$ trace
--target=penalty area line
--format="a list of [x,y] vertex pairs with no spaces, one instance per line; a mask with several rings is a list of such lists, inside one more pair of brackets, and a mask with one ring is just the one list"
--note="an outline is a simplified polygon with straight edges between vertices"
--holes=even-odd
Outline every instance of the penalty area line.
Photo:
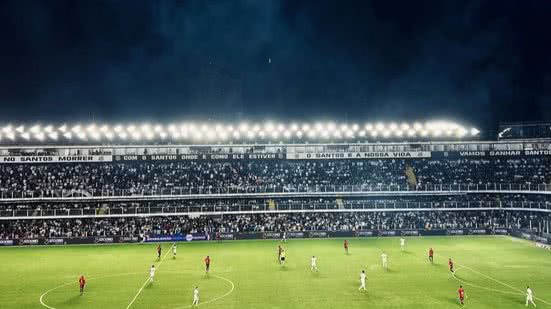
[[[149,281],[150,278],[148,277],[147,279],[138,291],[134,297],[131,301],[126,308],[127,309],[129,309],[133,304],[141,293]],[[170,252],[170,247],[156,267],[156,270],[158,270],[165,259],[169,254]],[[175,243],[173,243],[171,247],[174,246]]]

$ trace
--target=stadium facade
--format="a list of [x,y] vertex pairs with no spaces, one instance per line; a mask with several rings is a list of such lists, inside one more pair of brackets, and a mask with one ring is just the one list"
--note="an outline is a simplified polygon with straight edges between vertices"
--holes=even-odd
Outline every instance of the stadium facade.
[[[543,243],[551,243],[551,138],[532,138],[482,141],[478,137],[479,130],[452,123],[430,122],[409,124],[313,124],[161,125],[141,125],[7,126],[1,129],[0,166],[2,176],[0,181],[0,234],[3,244],[33,244],[151,240],[208,239],[217,235],[224,238],[279,238],[284,231],[291,237],[475,234],[505,233],[536,239]],[[101,234],[91,230],[86,236],[75,232],[83,225],[100,226]],[[279,215],[297,224],[272,224]],[[138,229],[119,228],[119,223],[126,220]],[[243,220],[254,221],[255,226],[238,223]],[[169,231],[157,227],[161,225],[170,226]],[[316,217],[325,217],[322,225]],[[456,223],[438,224],[447,220]]]

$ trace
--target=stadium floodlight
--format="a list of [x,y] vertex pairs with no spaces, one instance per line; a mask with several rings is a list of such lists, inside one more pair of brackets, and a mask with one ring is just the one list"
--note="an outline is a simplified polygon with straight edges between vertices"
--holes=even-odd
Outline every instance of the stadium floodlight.
[[28,130],[32,133],[35,134],[36,134],[40,132],[41,130],[41,126],[39,125],[35,125],[33,126]]
[[141,139],[141,135],[139,131],[135,130],[132,130],[131,134],[130,132],[131,137],[135,140],[139,140]]
[[206,132],[209,131],[209,126],[206,124],[202,124],[200,128],[200,129],[202,132]]
[[119,133],[119,132],[123,131],[123,126],[119,124],[120,125],[116,125],[113,130],[114,130],[115,133]]
[[403,131],[399,130],[395,130],[397,131],[394,131],[395,135],[399,137],[403,136]]
[[240,139],[240,133],[236,130],[234,130],[233,133],[233,138],[236,139]]
[[347,130],[345,134],[347,136],[345,137],[352,138],[354,137],[354,131],[352,130]]
[[355,132],[359,130],[359,125],[357,124],[353,124],[352,126],[352,130]]
[[470,132],[472,136],[475,136],[479,134],[480,132],[479,130],[475,128],[471,128]]
[[55,140],[59,139],[58,138],[58,133],[56,132],[50,132],[48,135],[50,139]]
[[377,131],[378,130],[379,131],[383,131],[384,129],[384,125],[381,123],[377,123],[375,127]]
[[362,130],[360,131],[358,132],[360,133],[358,133],[360,137],[365,137],[366,133],[366,131]]
[[130,125],[126,127],[126,131],[130,133],[132,133],[136,131],[136,127],[134,125]]
[[42,141],[43,141],[45,137],[43,132],[39,132],[34,135],[34,136],[37,140]]
[[456,136],[460,138],[465,136],[468,132],[465,128],[462,127],[460,128],[456,131]]
[[50,133],[53,132],[53,126],[51,125],[49,125],[45,127],[44,130],[46,133]]
[[179,131],[175,130],[174,131],[170,131],[172,132],[170,133],[173,139],[179,139],[181,134],[180,133]]
[[70,132],[66,132],[64,133],[63,134],[64,138],[68,139],[72,139],[72,133]]
[[15,140],[15,133],[11,132],[7,132],[6,135],[7,138],[11,140]]
[[327,125],[327,130],[332,131],[336,130],[336,124],[332,122],[329,122]]
[[298,130],[299,128],[297,124],[296,123],[292,123],[294,124],[291,124],[290,129],[294,132]]
[[415,124],[414,122],[413,128],[417,131],[421,131],[423,129],[423,125],[417,122]]
[[302,125],[302,131],[307,132],[310,130],[310,125],[306,123]]
[[298,131],[297,130],[296,135],[298,138],[302,138],[303,136],[303,132],[302,131]]
[[152,140],[155,136],[153,132],[149,131],[148,131],[144,133],[145,138],[148,140]]
[[383,137],[384,137],[386,138],[390,136],[390,131],[388,130],[384,130],[382,133]]
[[75,133],[79,134],[78,133],[82,131],[81,125],[77,125],[73,126],[71,130]]
[[97,131],[93,131],[89,133],[90,137],[95,140],[99,140],[101,138],[101,134]]
[[23,132],[22,134],[21,132],[21,137],[26,140],[29,140],[30,138],[30,133],[28,132]]
[[59,131],[63,133],[67,131],[67,125],[64,124],[58,128]]
[[151,131],[151,126],[148,124],[143,124],[140,126],[140,130],[144,133],[148,133],[147,132]]
[[405,131],[409,130],[410,127],[409,124],[405,123],[403,123],[400,125],[400,129],[403,131]]
[[289,130],[285,130],[283,134],[286,139],[287,137],[287,139],[291,137],[291,132]]
[[321,132],[323,129],[323,124],[321,123],[316,123],[315,126],[315,130],[319,132]]
[[264,127],[267,132],[272,132],[274,129],[274,124],[270,122],[267,122],[264,126]]
[[90,125],[85,129],[89,132],[97,131],[96,130],[96,125],[94,124],[92,124]]
[[99,132],[105,133],[109,131],[110,129],[111,128],[107,125],[102,125],[99,130],[101,131]]
[[395,131],[398,129],[398,125],[396,123],[392,123],[389,125],[389,129],[394,132]]
[[411,137],[415,136],[416,132],[414,129],[411,129],[407,131],[407,135]]
[[124,131],[122,131],[118,133],[119,138],[123,140],[126,140],[128,138],[128,134]]
[[373,130],[373,131],[370,132],[370,135],[373,137],[377,137],[378,135],[378,131]]
[[277,139],[279,136],[279,131],[273,130],[271,133],[272,138]]
[[421,136],[426,137],[428,135],[428,131],[426,130],[422,130],[421,132]]
[[[310,131],[306,131],[308,132],[306,133],[309,138],[314,139],[316,136],[316,132],[318,131],[312,130],[308,130]],[[328,132],[327,131],[323,131],[322,134],[323,137],[324,133]]]
[[438,137],[442,135],[442,131],[439,129],[435,129],[437,130],[432,131],[432,135],[436,137]]
[[346,132],[348,129],[348,125],[346,124],[341,124],[340,129],[342,132]]
[[239,124],[238,129],[241,133],[246,133],[249,128],[249,127],[248,123],[244,122]]
[[11,125],[7,125],[6,127],[2,128],[2,132],[7,133],[7,132],[11,132],[13,130]]
[[285,130],[285,126],[282,124],[278,124],[277,126],[277,130],[281,132]]
[[17,132],[21,134],[22,133],[24,132],[25,128],[25,126],[21,125],[22,126],[18,126],[16,129]]
[[259,137],[263,139],[266,137],[266,133],[264,131],[260,131],[259,133]]
[[222,140],[226,140],[228,137],[228,133],[226,131],[223,131],[219,132],[219,138]]
[[158,133],[162,132],[163,128],[162,126],[157,124],[157,125],[154,126],[154,132]]
[[76,132],[77,137],[82,140],[86,140],[87,136],[85,135],[87,134],[82,131],[81,131],[77,133]]
[[107,139],[112,140],[114,137],[114,133],[110,131],[106,131],[108,132],[105,132],[105,135]]
[[168,131],[170,132],[174,132],[178,130],[177,129],[176,125],[172,124],[171,123],[168,127]]
[[262,129],[261,128],[259,124],[255,124],[252,128],[253,132],[258,132]]
[[373,125],[369,123],[368,122],[365,126],[365,128],[368,132],[369,131],[373,130]]
[[256,134],[252,131],[248,131],[247,134],[246,132],[247,138],[252,139],[254,139],[255,135]]

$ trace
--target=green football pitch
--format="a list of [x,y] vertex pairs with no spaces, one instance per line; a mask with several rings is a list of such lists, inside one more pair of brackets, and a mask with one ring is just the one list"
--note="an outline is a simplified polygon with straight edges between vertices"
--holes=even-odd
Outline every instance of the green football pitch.
[[[280,242],[273,240],[178,243],[177,257],[173,259],[169,243],[163,243],[162,260],[157,260],[154,244],[106,245],[44,247],[20,247],[0,248],[0,308],[98,308],[102,309],[149,308],[191,308],[193,287],[199,286],[201,307],[209,308],[459,308],[456,290],[463,284],[467,295],[466,308],[524,308],[524,291],[529,284],[533,290],[539,308],[551,308],[551,252],[535,247],[534,243],[505,236],[456,236],[452,237],[407,237],[405,252],[400,252],[399,238],[378,238],[350,239],[350,255],[344,253],[342,239],[323,239],[291,240],[283,245],[286,251],[287,263],[281,267],[277,261],[277,246]],[[88,284],[84,296],[79,296],[77,279],[81,273],[88,277]],[[359,292],[359,273],[367,271],[367,292]],[[389,271],[382,270],[380,254],[385,250],[389,257]],[[205,274],[203,260],[207,254],[212,257],[211,274]],[[152,263],[158,267],[154,283],[146,283]],[[456,264],[456,276],[450,276],[447,264],[448,257],[452,257]],[[310,258],[317,255],[319,272],[310,271]],[[435,249],[435,264],[430,264],[426,256],[430,246]]]

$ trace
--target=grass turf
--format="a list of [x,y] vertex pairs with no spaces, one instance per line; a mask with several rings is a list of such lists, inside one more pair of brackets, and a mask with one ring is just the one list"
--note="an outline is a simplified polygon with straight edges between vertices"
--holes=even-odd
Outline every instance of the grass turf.
[[[203,308],[448,308],[458,308],[456,291],[461,283],[465,286],[467,297],[467,308],[517,308],[524,305],[525,298],[522,293],[528,283],[534,291],[539,308],[551,308],[551,259],[549,252],[535,247],[533,243],[504,236],[458,236],[454,237],[407,237],[406,252],[400,252],[399,238],[376,238],[350,239],[350,255],[345,255],[341,239],[323,239],[291,240],[283,245],[287,253],[287,266],[281,267],[277,261],[277,240],[179,243],[177,259],[173,259],[169,243],[163,243],[163,256],[167,254],[162,263],[156,259],[155,244],[146,244],[0,248],[0,308],[48,308],[39,302],[41,295],[52,288],[56,288],[43,297],[44,303],[51,308],[61,309],[68,308],[128,308],[131,301],[135,299],[130,308],[189,308],[192,300],[192,288],[198,284]],[[77,278],[83,272],[89,279],[85,296],[79,296]],[[154,283],[144,285],[151,265],[160,263]],[[367,292],[359,292],[359,274],[363,268],[367,273]],[[203,258],[207,255],[212,256],[211,275],[204,274]],[[447,257],[452,257],[456,264],[456,278],[450,276],[447,266]],[[389,255],[389,271],[382,270],[380,257],[383,250]],[[313,254],[318,256],[319,273],[310,272],[310,258]],[[429,246],[435,249],[435,264],[431,265],[425,256]]]

